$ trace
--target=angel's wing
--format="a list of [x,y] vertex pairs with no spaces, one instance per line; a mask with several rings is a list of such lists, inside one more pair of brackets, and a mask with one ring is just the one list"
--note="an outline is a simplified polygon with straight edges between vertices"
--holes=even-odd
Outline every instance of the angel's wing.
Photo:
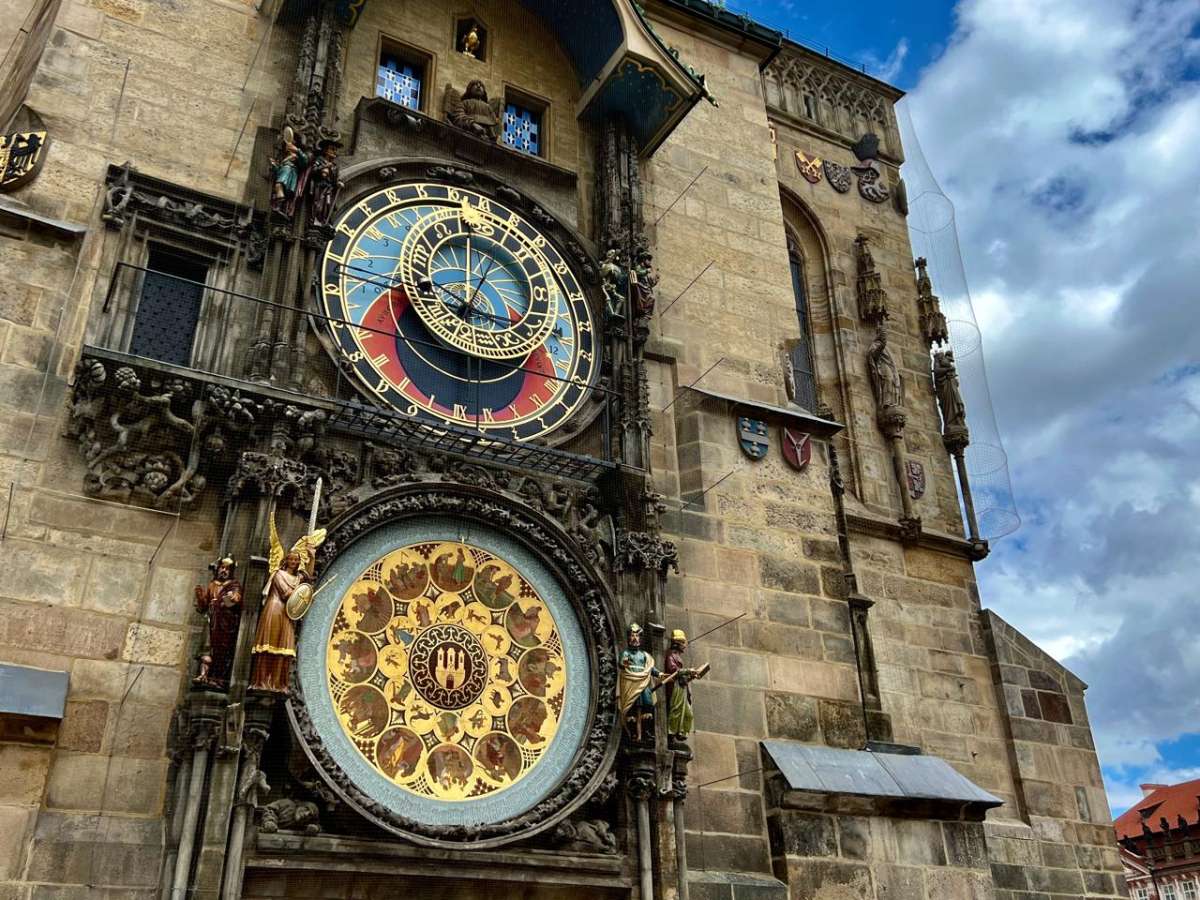
[[499,123],[503,121],[502,115],[504,103],[503,99],[499,97],[488,102],[494,114],[496,122]]
[[443,112],[449,114],[462,108],[462,93],[454,88],[452,84],[447,83],[443,99]]
[[311,534],[302,537],[293,545],[292,552],[298,553],[301,558],[301,568],[311,577],[315,577],[315,561],[317,548],[326,540],[326,529],[317,529]]
[[269,525],[270,549],[269,555],[268,570],[272,576],[277,571],[284,561],[284,549],[278,535],[273,507],[270,514]]

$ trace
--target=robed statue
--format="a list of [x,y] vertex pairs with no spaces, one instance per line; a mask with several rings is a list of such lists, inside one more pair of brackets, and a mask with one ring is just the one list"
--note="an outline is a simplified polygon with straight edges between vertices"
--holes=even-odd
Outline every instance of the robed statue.
[[309,216],[312,226],[323,227],[329,225],[339,192],[344,185],[339,179],[338,153],[342,146],[341,142],[334,139],[324,139],[318,143],[318,155],[308,170],[308,190],[310,198]]
[[236,563],[231,557],[224,557],[212,565],[213,576],[207,585],[195,587],[195,605],[197,610],[206,617],[208,629],[208,646],[201,655],[199,671],[194,680],[196,684],[225,690],[228,686],[235,653],[243,603],[243,587],[235,577]]
[[642,648],[642,628],[635,623],[629,629],[626,649],[622,651],[619,657],[618,688],[618,700],[624,722],[634,740],[640,744],[643,739],[643,726],[647,719],[652,722],[655,702],[654,689],[651,680],[662,676],[662,672],[657,669],[653,657]]
[[272,208],[278,214],[291,218],[294,212],[298,195],[302,188],[301,177],[309,163],[309,156],[298,142],[291,126],[283,126],[280,142],[280,152],[278,158],[270,160],[272,183]]
[[950,438],[966,431],[966,412],[960,388],[953,350],[935,352],[933,363],[933,376],[936,395],[943,422],[943,435]]
[[674,629],[671,636],[671,644],[664,663],[665,675],[663,681],[667,694],[668,720],[668,735],[678,741],[684,741],[694,728],[694,718],[691,682],[704,677],[710,668],[707,664],[700,668],[690,668],[685,665],[684,654],[688,646],[688,637],[682,629]]
[[501,99],[489,101],[486,87],[480,79],[470,81],[465,90],[461,93],[447,82],[443,103],[443,110],[448,122],[455,127],[488,141],[496,141],[500,133],[501,121]]
[[646,319],[653,315],[655,304],[655,291],[659,278],[653,267],[653,257],[647,246],[641,246],[637,249],[635,263],[630,275],[634,312],[639,319]]
[[868,353],[867,358],[870,378],[878,409],[879,414],[895,411],[902,407],[902,391],[900,375],[897,365],[887,345],[886,329],[882,325],[877,328],[876,337]]
[[314,529],[311,522],[309,533],[301,537],[286,554],[277,531],[273,509],[269,529],[271,547],[268,565],[270,576],[263,590],[264,600],[254,641],[250,688],[279,693],[287,693],[291,665],[296,655],[296,634],[294,622],[303,617],[312,601],[312,585],[315,578],[316,551],[327,535],[324,529]]

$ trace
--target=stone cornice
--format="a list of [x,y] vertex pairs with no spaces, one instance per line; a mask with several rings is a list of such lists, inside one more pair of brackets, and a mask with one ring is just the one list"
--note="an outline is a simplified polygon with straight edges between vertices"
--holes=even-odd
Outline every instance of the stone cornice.
[[[985,541],[975,544],[968,540],[941,532],[922,528],[914,544],[920,547],[945,553],[977,562],[986,557],[990,549]],[[914,543],[906,539],[904,531],[898,522],[860,514],[851,513],[846,516],[849,527],[852,532],[899,542]]]

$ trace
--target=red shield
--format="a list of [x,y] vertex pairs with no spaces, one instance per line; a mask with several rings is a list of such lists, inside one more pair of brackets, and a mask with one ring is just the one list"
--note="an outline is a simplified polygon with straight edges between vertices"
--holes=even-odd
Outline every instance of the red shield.
[[799,471],[803,470],[811,460],[811,435],[784,426],[781,430],[782,440],[782,452],[785,459],[793,468]]

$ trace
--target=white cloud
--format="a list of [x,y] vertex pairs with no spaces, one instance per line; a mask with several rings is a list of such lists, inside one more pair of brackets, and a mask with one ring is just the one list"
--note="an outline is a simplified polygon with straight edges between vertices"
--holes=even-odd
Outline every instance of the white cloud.
[[1026,525],[979,567],[983,601],[1064,660],[1092,685],[1087,697],[1102,761],[1115,775],[1109,789],[1115,811],[1125,808],[1146,771],[1162,770],[1162,780],[1182,780],[1187,769],[1166,770],[1155,745],[1200,728],[1200,659],[1194,649],[1200,606],[1194,575],[1200,538],[1200,226],[1200,80],[1200,7],[1192,0],[962,0],[957,9],[957,30],[943,55],[925,69],[910,96],[912,114],[929,164],[955,205],[963,255],[984,337],[994,403],[1012,467],[1015,493]]

